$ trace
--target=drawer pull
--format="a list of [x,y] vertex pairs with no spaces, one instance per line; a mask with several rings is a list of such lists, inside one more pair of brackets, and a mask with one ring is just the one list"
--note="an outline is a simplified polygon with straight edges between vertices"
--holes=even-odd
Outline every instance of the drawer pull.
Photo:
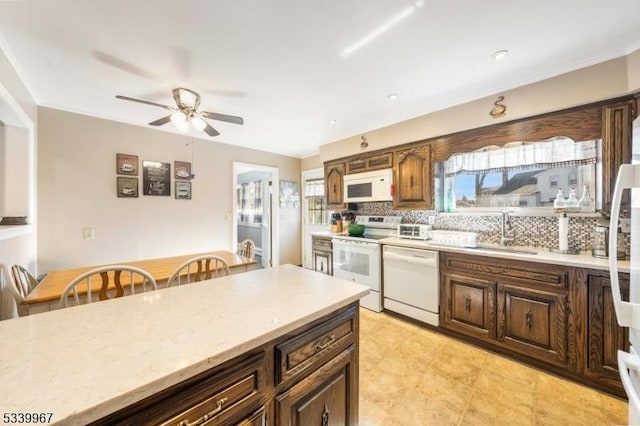
[[228,398],[225,397],[217,401],[217,405],[215,409],[206,414],[192,423],[187,420],[184,420],[179,423],[178,426],[194,426],[201,425],[215,415],[222,411],[223,406],[227,402]]
[[468,295],[465,300],[465,310],[468,312],[472,311],[471,310],[471,299]]
[[326,344],[320,345],[316,344],[313,349],[317,352],[325,349],[331,345],[335,340],[335,335],[331,335],[329,339]]
[[526,327],[528,331],[531,331],[532,325],[533,316],[530,311],[526,311],[528,312],[525,314]]

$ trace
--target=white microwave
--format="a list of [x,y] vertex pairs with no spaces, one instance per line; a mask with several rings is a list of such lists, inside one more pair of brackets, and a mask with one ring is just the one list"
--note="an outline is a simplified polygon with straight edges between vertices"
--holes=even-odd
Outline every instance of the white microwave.
[[344,194],[345,202],[361,202],[384,201],[392,201],[393,197],[393,173],[392,169],[385,169],[375,171],[353,174],[344,175]]

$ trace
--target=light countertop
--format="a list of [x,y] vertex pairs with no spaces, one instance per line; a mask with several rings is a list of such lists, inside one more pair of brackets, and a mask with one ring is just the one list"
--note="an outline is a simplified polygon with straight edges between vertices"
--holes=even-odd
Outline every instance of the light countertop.
[[[561,265],[602,270],[609,270],[609,260],[605,259],[592,257],[590,252],[581,252],[578,254],[563,254],[552,252],[548,248],[522,247],[514,247],[508,246],[506,247],[494,246],[499,249],[503,248],[528,251],[534,251],[536,254],[508,251],[499,251],[487,250],[480,248],[461,248],[434,244],[428,241],[405,239],[394,237],[379,240],[381,244],[434,250],[477,255],[499,258]],[[630,270],[630,262],[621,260],[617,262],[619,271],[628,273]]]
[[272,340],[359,299],[368,293],[368,288],[354,283],[290,265],[258,270],[217,279],[19,318],[0,322],[0,334],[4,347],[0,354],[0,397],[3,412],[53,412],[52,422],[83,424],[100,418],[222,363]]

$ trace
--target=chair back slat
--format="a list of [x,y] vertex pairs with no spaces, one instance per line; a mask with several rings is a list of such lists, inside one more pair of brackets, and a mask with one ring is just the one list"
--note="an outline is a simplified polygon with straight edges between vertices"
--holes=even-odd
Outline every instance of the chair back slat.
[[17,292],[20,297],[25,298],[38,284],[37,279],[25,268],[19,265],[12,265],[10,268],[10,277],[14,288]]
[[228,275],[229,271],[228,263],[221,257],[213,255],[204,255],[190,259],[178,266],[167,281],[167,287],[178,285],[186,284]]
[[[156,280],[146,271],[139,268],[127,265],[109,265],[111,266],[100,267],[86,272],[73,279],[67,286],[61,295],[60,302],[61,307],[68,307],[69,294],[73,292],[73,298],[76,304],[81,304],[78,290],[78,286],[82,283],[86,288],[86,297],[87,303],[93,303],[93,298],[92,293],[95,291],[92,285],[93,279],[99,277],[100,281],[100,286],[97,292],[99,301],[122,297],[125,295],[125,287],[129,286],[131,294],[135,294],[136,285],[141,284],[142,291],[146,292],[148,286],[150,291],[157,290]],[[115,289],[115,294],[113,297],[109,296],[109,288],[111,276],[113,279],[113,286]],[[125,277],[128,275],[128,280],[122,280],[122,272],[126,272]]]
[[238,243],[236,254],[253,260],[255,255],[255,243],[250,239],[246,239]]

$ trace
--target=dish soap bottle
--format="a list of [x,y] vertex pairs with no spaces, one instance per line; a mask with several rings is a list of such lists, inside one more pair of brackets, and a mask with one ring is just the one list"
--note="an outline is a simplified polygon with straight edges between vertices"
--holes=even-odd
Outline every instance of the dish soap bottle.
[[565,212],[566,210],[566,201],[563,194],[562,189],[558,189],[557,196],[555,200],[554,201],[553,205],[556,212]]
[[448,191],[446,203],[445,207],[447,212],[455,212],[456,208],[456,200],[453,188],[454,187],[450,187]]
[[578,199],[574,188],[571,188],[569,196],[567,200],[566,201],[566,211],[569,212],[578,212],[579,210],[579,201]]
[[582,196],[579,201],[579,206],[580,212],[595,212],[595,201],[591,198],[588,185],[584,185],[583,192]]

